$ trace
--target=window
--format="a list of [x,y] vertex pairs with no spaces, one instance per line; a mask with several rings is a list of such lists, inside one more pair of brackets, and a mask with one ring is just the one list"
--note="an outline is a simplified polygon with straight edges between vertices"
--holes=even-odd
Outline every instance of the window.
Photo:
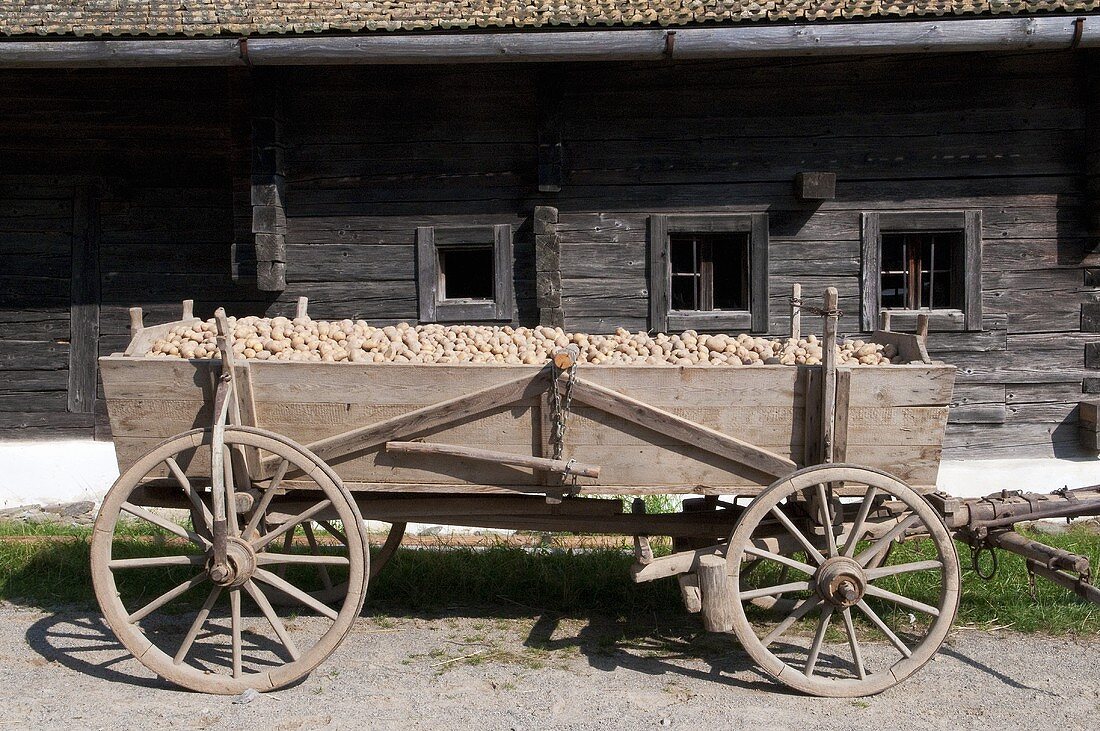
[[691,329],[708,330],[746,329],[766,332],[768,325],[767,263],[768,235],[766,214],[714,214],[710,215],[663,215],[650,217],[650,327],[658,331]]
[[981,330],[981,220],[979,211],[962,212],[866,213],[863,217],[862,248],[862,326],[865,331],[876,329],[881,310],[890,310],[893,320],[901,329],[914,325],[917,312],[928,313],[930,328],[942,330]]
[[421,322],[449,322],[499,320],[513,320],[512,244],[512,227],[508,225],[471,227],[419,227],[417,231],[419,318]]

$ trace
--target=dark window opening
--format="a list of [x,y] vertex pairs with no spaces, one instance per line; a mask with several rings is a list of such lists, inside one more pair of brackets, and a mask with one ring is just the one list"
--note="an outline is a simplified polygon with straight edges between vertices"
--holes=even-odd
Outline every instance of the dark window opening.
[[745,310],[749,309],[749,276],[750,272],[749,249],[750,238],[748,234],[732,233],[707,233],[703,234],[674,232],[669,234],[669,246],[671,289],[671,309],[684,311]]
[[963,254],[964,240],[962,231],[881,232],[881,307],[889,309],[928,310],[961,308],[963,291],[961,258]]
[[494,300],[494,250],[492,246],[483,247],[451,247],[439,249],[440,279],[440,299]]

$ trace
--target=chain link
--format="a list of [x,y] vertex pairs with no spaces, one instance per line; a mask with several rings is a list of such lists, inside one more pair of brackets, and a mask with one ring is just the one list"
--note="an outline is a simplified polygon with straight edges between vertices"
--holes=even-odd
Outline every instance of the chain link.
[[838,308],[834,310],[830,310],[814,307],[810,305],[804,304],[802,299],[792,297],[788,297],[788,300],[791,305],[798,306],[803,314],[820,315],[834,315],[839,318],[843,316],[843,311]]

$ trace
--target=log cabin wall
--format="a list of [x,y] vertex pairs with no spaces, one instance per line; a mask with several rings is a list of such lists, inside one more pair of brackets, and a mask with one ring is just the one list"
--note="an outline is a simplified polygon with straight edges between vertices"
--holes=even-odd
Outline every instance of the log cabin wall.
[[[285,290],[263,293],[246,274],[234,279],[234,245],[249,235],[247,120],[239,69],[0,73],[8,94],[0,103],[1,191],[38,191],[30,184],[95,191],[100,353],[118,350],[126,338],[126,306],[143,305],[150,323],[175,317],[180,299],[193,296],[200,316],[222,303],[233,313],[288,313],[302,294],[316,317],[363,317],[378,323],[417,319],[416,228],[511,224],[514,234],[515,324],[539,322],[533,214],[537,205],[556,208],[562,304],[566,327],[595,331],[648,328],[647,219],[653,213],[716,212],[768,213],[770,240],[770,321],[773,334],[786,334],[786,295],[795,280],[814,298],[827,284],[840,287],[843,331],[852,335],[860,329],[860,218],[866,211],[981,210],[984,247],[982,332],[932,332],[932,354],[961,367],[945,458],[1080,456],[1075,428],[1083,381],[1100,373],[1085,367],[1081,305],[1097,301],[1090,267],[1098,265],[1086,235],[1085,148],[1087,94],[1081,54],[1063,53],[640,64],[276,69],[279,129],[284,197]],[[0,349],[0,436],[91,435],[93,418],[69,409],[67,364],[72,296],[72,258],[60,253],[49,276],[6,280],[2,304],[6,346]],[[795,198],[792,179],[802,171],[833,171],[838,177],[836,198],[814,205]],[[0,197],[0,230],[49,229],[73,214],[73,202],[26,226],[12,212],[32,210]],[[0,243],[8,258],[19,256],[18,237]],[[56,301],[36,298],[39,288],[52,286]]]

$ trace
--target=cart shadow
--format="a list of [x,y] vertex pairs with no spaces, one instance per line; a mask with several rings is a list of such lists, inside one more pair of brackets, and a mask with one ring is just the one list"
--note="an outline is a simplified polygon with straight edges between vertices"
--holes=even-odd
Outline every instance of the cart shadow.
[[30,648],[47,661],[54,662],[82,674],[101,679],[150,689],[179,691],[179,687],[162,679],[135,674],[118,665],[134,658],[116,639],[102,618],[95,612],[60,612],[43,617],[28,628],[25,637]]
[[[553,639],[559,627],[561,616],[554,613],[544,613],[538,616],[524,643],[525,647],[550,652],[574,649],[582,654],[593,669],[610,672],[620,668],[649,675],[676,675],[751,690],[790,694],[789,690],[771,681],[761,672],[730,635],[716,635],[707,633],[685,620],[662,629],[658,623],[649,631],[628,620],[591,617],[582,629],[571,636]],[[700,663],[708,665],[706,669],[691,667],[681,663]],[[752,680],[736,677],[747,672],[753,673],[757,678]]]
[[[127,668],[140,668],[129,651],[120,644],[98,612],[69,612],[56,613],[42,618],[29,627],[25,635],[28,646],[46,661],[53,662],[90,677],[143,688],[187,693],[191,691],[161,678],[129,672]],[[229,662],[227,652],[215,648],[193,654],[193,660],[224,666]],[[303,679],[284,686],[289,688],[298,685]]]

